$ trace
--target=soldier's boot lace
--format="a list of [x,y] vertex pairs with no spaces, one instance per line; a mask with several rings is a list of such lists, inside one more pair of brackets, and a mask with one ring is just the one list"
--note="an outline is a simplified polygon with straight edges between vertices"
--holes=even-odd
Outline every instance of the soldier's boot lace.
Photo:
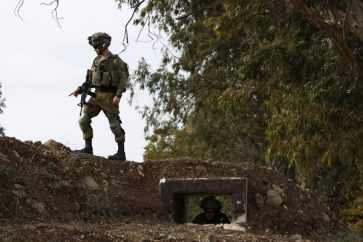
[[116,160],[125,161],[126,159],[126,157],[124,149],[124,143],[118,143],[118,149],[116,154],[108,156],[108,159],[112,160]]
[[83,149],[77,150],[77,152],[90,154],[93,155],[93,153],[92,140],[90,140],[86,139],[85,142],[85,147]]

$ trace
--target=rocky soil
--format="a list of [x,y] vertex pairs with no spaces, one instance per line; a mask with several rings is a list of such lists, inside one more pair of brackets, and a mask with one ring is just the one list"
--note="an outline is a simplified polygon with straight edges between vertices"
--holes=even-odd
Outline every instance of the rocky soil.
[[[55,141],[41,142],[22,142],[14,138],[4,137],[0,139],[0,241],[295,241],[362,241],[359,237],[348,232],[335,221],[334,214],[321,204],[312,194],[273,170],[253,164],[234,164],[215,161],[203,161],[188,159],[149,161],[143,163],[111,161],[104,158],[75,152]],[[159,179],[164,178],[184,178],[187,177],[248,177],[248,217],[247,224],[227,226],[176,224],[171,222],[159,195]]]

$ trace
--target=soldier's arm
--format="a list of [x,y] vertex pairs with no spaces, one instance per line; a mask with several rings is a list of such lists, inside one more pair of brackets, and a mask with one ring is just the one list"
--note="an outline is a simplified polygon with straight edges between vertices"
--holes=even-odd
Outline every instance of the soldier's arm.
[[78,89],[76,89],[76,90],[70,93],[69,96],[73,96],[77,97],[79,94]]
[[79,86],[78,88],[71,93],[70,92],[69,96],[73,96],[77,97],[78,95],[82,93],[82,86]]
[[86,91],[91,84],[92,80],[91,79],[92,75],[92,71],[91,70],[87,70],[86,79],[84,83],[71,93],[70,92],[69,96],[74,96],[76,97],[83,92]]

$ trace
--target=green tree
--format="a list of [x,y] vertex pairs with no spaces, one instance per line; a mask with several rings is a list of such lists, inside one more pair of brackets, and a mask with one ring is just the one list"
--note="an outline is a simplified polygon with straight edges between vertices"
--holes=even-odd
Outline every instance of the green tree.
[[[237,50],[241,44],[244,49],[249,47],[250,41],[241,37],[223,40],[216,34],[212,25],[213,17],[221,15],[223,7],[220,3],[213,1],[174,2],[173,12],[163,7],[162,2],[149,2],[147,9],[152,9],[148,12],[144,9],[141,15],[158,23],[158,28],[164,30],[170,38],[170,43],[180,56],[176,58],[165,51],[163,65],[155,73],[150,73],[146,63],[142,62],[140,64],[137,81],[143,88],[147,88],[155,97],[153,107],[146,110],[145,115],[149,126],[155,131],[149,139],[154,141],[147,147],[146,158],[157,158],[156,154],[164,153],[170,156],[188,156],[219,159],[230,161],[253,161],[258,162],[262,160],[265,146],[264,130],[266,125],[264,121],[265,112],[258,104],[261,100],[251,93],[250,105],[246,105],[243,114],[236,111],[234,115],[224,109],[222,97],[224,92],[230,88],[241,86],[235,72],[240,64],[241,52]],[[166,122],[159,122],[166,116],[171,118]],[[139,18],[136,22],[143,24],[143,20]],[[158,17],[164,20],[157,21]],[[158,9],[163,9],[159,14]],[[247,121],[241,123],[241,119]],[[168,129],[168,135],[164,135]]]
[[234,0],[150,1],[140,10],[140,17],[134,22],[143,26],[151,24],[169,38],[171,46],[179,56],[173,56],[166,48],[163,63],[158,70],[152,72],[145,61],[141,61],[134,82],[154,95],[154,105],[144,110],[149,130],[154,130],[149,136],[145,157],[149,159],[183,156],[218,159],[237,162],[250,161],[264,163],[281,168],[285,172],[291,166],[296,180],[317,191],[328,204],[342,211],[342,219],[353,226],[360,215],[354,212],[363,194],[363,153],[361,148],[363,144],[363,103],[361,75],[363,59],[359,27],[354,28],[352,11],[359,12],[352,4],[360,1],[306,1],[300,0],[260,1]]

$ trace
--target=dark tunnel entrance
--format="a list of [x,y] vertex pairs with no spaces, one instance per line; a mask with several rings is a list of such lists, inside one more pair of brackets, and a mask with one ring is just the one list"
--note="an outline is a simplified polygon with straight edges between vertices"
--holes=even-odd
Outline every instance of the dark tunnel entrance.
[[216,196],[223,203],[224,211],[230,218],[231,222],[237,222],[239,223],[246,222],[247,216],[247,178],[239,178],[234,177],[230,178],[177,178],[160,179],[160,192],[161,198],[165,205],[173,221],[177,223],[185,223],[190,222],[192,217],[197,213],[198,201],[204,197],[211,195]]

